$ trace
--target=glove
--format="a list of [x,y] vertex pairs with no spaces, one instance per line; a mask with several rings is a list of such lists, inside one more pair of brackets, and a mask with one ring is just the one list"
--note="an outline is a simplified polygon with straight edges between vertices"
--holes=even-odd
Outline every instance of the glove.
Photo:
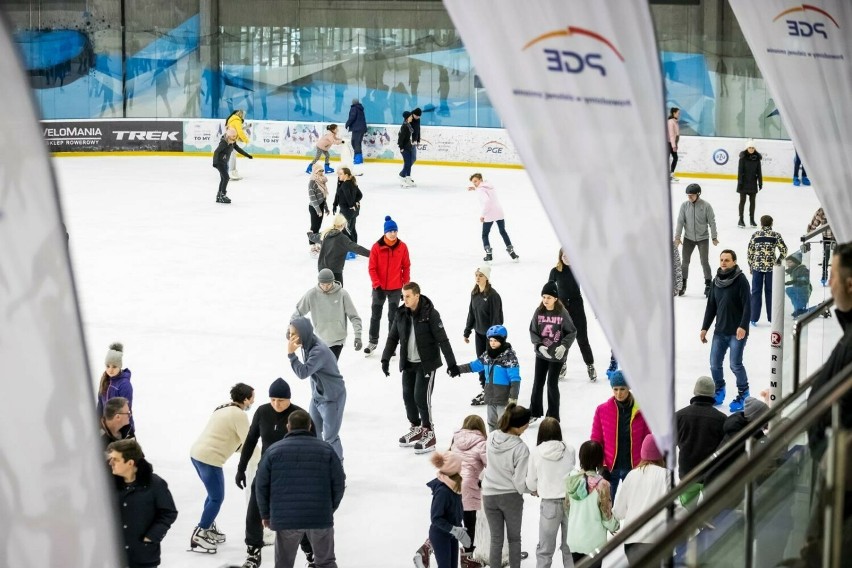
[[561,360],[564,356],[567,350],[565,346],[560,344],[554,351],[554,356],[557,360]]
[[382,360],[381,363],[382,371],[386,377],[390,377],[389,366],[389,360]]
[[538,352],[544,357],[548,359],[552,358],[547,348],[543,345],[542,345],[538,347]]
[[465,528],[456,526],[451,528],[450,532],[452,536],[456,538],[461,546],[468,548],[470,547],[471,543],[470,537]]
[[517,399],[509,398],[508,400],[508,404],[513,404],[517,405]]
[[448,365],[447,374],[453,377],[459,377],[461,373],[459,369],[458,365],[454,364],[449,366]]
[[245,471],[239,471],[238,469],[235,480],[238,487],[242,489],[246,488],[246,475]]
[[356,351],[360,351],[362,349],[363,345],[362,341],[359,337],[354,340],[354,348]]
[[326,204],[325,206],[324,204],[323,209],[324,214],[328,215],[330,213],[328,208]]
[[250,160],[254,158],[253,155],[248,155],[249,156],[247,156],[249,160],[250,158]]

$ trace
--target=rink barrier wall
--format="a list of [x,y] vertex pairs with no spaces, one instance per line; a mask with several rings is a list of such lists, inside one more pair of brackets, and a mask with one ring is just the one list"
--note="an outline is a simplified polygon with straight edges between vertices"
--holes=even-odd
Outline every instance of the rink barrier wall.
[[[130,119],[126,120],[78,120],[42,121],[43,137],[54,157],[121,155],[125,156],[178,155],[210,157],[224,130],[224,119],[157,120]],[[523,168],[519,154],[505,129],[434,127],[423,125],[421,143],[417,145],[417,162],[421,165],[510,168]],[[250,142],[240,145],[256,157],[301,160],[313,160],[316,140],[326,131],[326,123],[246,120],[243,127]],[[676,176],[710,179],[736,179],[739,153],[744,150],[745,140],[738,138],[683,136],[679,142]],[[756,149],[763,155],[762,168],[764,181],[791,182],[795,151],[790,140],[755,140]],[[370,126],[362,144],[364,161],[384,163],[401,163],[396,142],[399,126],[393,125]],[[340,123],[339,135],[346,140],[348,134]],[[332,147],[332,161],[339,160]]]

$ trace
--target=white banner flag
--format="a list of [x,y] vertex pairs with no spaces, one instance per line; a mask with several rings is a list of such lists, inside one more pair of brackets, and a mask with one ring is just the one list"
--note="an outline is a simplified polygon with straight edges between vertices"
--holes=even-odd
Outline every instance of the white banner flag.
[[71,274],[65,233],[60,218],[58,198],[48,154],[37,119],[29,82],[21,67],[4,19],[0,18],[0,99],[12,106],[4,116],[4,135],[0,137],[0,387],[5,405],[0,413],[0,566],[23,568],[59,567],[110,568],[120,567],[114,511],[117,497],[98,438],[94,394],[85,354],[83,336]]
[[671,447],[673,416],[673,290],[671,206],[668,179],[665,114],[659,58],[648,4],[631,0],[544,0],[531,3],[484,0],[445,0],[446,6],[472,58],[475,68],[508,130],[584,290],[595,311],[662,450]]
[[852,2],[848,0],[811,0],[807,5],[789,0],[729,0],[732,8],[794,143],[838,241],[845,242],[852,240],[852,169],[848,166],[852,145],[852,20]]

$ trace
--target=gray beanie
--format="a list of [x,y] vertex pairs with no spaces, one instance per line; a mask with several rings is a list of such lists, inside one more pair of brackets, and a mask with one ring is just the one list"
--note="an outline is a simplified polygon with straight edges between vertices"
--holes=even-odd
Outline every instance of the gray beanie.
[[701,376],[696,381],[693,393],[696,396],[700,396],[715,397],[715,383],[712,378],[705,376]]
[[328,268],[324,268],[318,272],[318,283],[330,283],[334,282],[334,275],[332,271]]
[[114,366],[122,369],[123,348],[123,344],[115,342],[111,344],[106,355],[105,362],[106,366]]
[[761,401],[752,397],[747,397],[744,402],[744,408],[743,413],[747,421],[753,421],[769,410],[768,406]]

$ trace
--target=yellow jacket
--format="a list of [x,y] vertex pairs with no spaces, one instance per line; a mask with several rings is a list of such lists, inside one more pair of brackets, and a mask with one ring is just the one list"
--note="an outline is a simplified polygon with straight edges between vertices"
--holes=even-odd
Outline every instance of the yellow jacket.
[[238,140],[245,144],[249,141],[247,136],[243,128],[243,124],[244,120],[237,114],[233,114],[227,119],[226,126],[228,128],[234,128],[237,133]]

